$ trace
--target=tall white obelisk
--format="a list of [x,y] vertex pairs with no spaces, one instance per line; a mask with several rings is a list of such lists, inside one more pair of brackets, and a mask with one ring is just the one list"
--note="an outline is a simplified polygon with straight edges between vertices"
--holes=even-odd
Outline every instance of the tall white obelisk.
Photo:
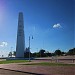
[[17,38],[16,49],[16,57],[19,58],[23,58],[24,56],[25,45],[25,41],[24,30],[24,26],[23,13],[21,12],[19,12],[18,23]]

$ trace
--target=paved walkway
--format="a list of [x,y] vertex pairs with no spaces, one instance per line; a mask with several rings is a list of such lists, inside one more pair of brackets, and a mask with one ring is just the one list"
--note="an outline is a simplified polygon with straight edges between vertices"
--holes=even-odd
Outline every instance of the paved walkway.
[[[24,75],[75,75],[75,67],[74,66],[37,66],[37,65],[34,65],[34,66],[33,65],[21,65],[21,64],[25,64],[25,63],[15,64],[14,62],[13,64],[0,64],[0,70],[5,70],[5,71],[8,71],[8,73],[5,72],[6,73],[5,75],[12,75],[12,74],[14,75],[18,75],[18,73],[20,73],[19,75],[23,75],[24,74]],[[39,60],[39,61],[25,62],[27,63],[30,64],[31,63],[43,62]],[[1,72],[1,73],[4,73],[4,72]],[[12,74],[10,74],[11,72]],[[4,75],[4,74],[2,74],[2,75]],[[49,61],[46,61],[49,62]],[[14,74],[13,74],[14,71]],[[8,74],[9,73],[9,74]],[[1,74],[0,75],[1,75]]]
[[33,75],[31,74],[25,73],[14,71],[2,69],[0,69],[0,75]]

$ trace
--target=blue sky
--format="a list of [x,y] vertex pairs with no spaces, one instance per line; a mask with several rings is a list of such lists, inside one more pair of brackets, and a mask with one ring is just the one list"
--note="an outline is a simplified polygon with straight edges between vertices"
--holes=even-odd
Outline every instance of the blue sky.
[[35,52],[42,48],[46,50],[46,51],[53,52],[57,49],[59,48],[60,49],[63,51],[67,51],[75,46],[74,43],[74,24],[75,26],[74,21],[74,15],[75,17],[74,10],[74,6],[75,8],[74,4],[75,0],[0,0],[0,53],[6,55],[7,55],[8,52],[11,51],[11,46],[12,48],[13,46],[12,51],[16,50],[16,38],[17,34],[18,18],[18,14],[19,12],[23,12],[24,17],[24,21],[25,37],[25,44],[26,42],[25,46],[28,47],[28,37],[33,35],[34,39],[31,39],[31,52]]

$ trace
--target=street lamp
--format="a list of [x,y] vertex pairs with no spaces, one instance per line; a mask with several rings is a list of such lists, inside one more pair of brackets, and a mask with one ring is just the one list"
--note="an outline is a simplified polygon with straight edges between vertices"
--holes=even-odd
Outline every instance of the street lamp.
[[[29,62],[30,60],[30,35],[29,37]],[[33,40],[33,35],[32,38]]]
[[14,47],[11,47],[11,58],[12,56],[12,48]]

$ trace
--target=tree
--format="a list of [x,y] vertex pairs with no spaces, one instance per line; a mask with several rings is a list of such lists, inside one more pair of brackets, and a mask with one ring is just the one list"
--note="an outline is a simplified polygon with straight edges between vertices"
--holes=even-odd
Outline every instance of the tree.
[[61,52],[62,57],[63,56],[66,56],[66,52]]
[[13,51],[13,55],[16,56],[16,51]]
[[46,57],[49,57],[53,55],[48,51],[45,52]]
[[59,50],[57,50],[54,52],[56,56],[57,55],[61,55],[61,50],[57,49]]
[[10,57],[11,56],[12,58],[12,52],[9,52],[8,57]]
[[[25,58],[29,58],[29,52],[25,52],[24,55]],[[30,57],[32,57],[32,53],[30,51]]]
[[33,54],[32,52],[32,57],[40,57],[40,56],[39,52],[34,52]]
[[28,51],[30,51],[29,48],[29,47],[25,49],[24,56],[25,58],[29,58],[29,55],[30,53],[30,57],[32,57],[32,53],[30,52]]
[[42,49],[38,52],[40,53],[40,57],[45,57],[45,52],[44,54],[45,50],[43,49]]
[[70,49],[67,54],[70,55],[75,55],[75,48],[71,49]]

